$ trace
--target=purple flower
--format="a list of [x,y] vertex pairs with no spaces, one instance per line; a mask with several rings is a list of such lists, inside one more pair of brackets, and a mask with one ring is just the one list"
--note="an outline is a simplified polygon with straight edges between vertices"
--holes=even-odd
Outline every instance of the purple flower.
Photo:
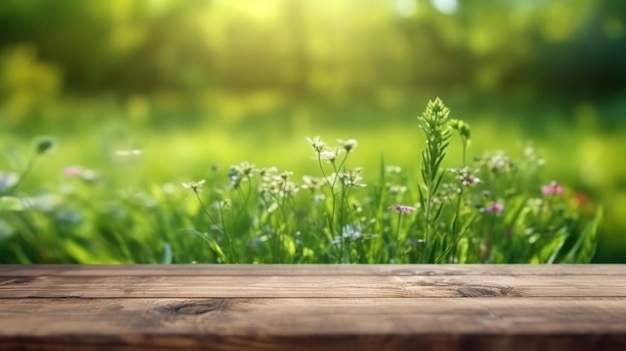
[[411,206],[397,204],[389,207],[389,209],[390,209],[397,212],[401,214],[410,214],[416,210],[416,208]]
[[504,206],[502,204],[495,202],[493,202],[493,203],[483,209],[483,212],[486,213],[494,213],[498,214],[500,213],[504,210]]
[[544,195],[556,195],[561,196],[564,192],[564,188],[557,183],[556,181],[553,181],[548,184],[542,187],[541,190]]

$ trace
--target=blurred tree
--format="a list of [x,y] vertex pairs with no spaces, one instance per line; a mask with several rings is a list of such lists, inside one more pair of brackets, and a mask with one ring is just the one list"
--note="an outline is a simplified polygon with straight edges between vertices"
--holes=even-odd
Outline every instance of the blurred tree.
[[97,0],[79,2],[70,0],[4,0],[0,5],[0,50],[5,51],[15,46],[30,45],[41,59],[58,67],[67,90],[80,93],[107,92],[128,95],[166,91],[183,96],[201,94],[208,89],[239,91],[270,89],[297,96],[315,96],[326,99],[370,98],[380,89],[404,91],[425,90],[431,92],[462,91],[473,94],[531,91],[538,95],[557,90],[565,94],[603,94],[622,91],[626,61],[626,3],[619,0],[487,0],[476,1],[440,0],[373,0],[369,1],[257,0],[242,1],[204,0],[173,1],[169,0]]

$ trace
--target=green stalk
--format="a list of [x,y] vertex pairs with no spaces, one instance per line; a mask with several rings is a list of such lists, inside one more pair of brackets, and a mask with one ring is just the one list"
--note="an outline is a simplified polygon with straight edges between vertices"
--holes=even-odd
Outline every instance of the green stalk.
[[[421,200],[425,205],[425,229],[424,227],[426,245],[432,250],[434,247],[432,242],[434,225],[439,212],[433,214],[433,200],[436,196],[444,174],[440,169],[441,164],[446,155],[446,150],[449,144],[450,134],[448,123],[449,110],[438,97],[433,101],[429,101],[426,110],[419,119],[421,128],[423,129],[426,137],[426,149],[422,151],[422,165],[421,172],[426,192],[426,201]],[[426,258],[430,258],[430,251]],[[420,191],[421,196],[425,194]]]
[[24,170],[19,176],[17,183],[14,186],[7,190],[6,195],[11,195],[18,189],[25,179],[29,176],[33,169],[37,159],[39,158],[39,153],[35,153],[30,157],[25,169]]

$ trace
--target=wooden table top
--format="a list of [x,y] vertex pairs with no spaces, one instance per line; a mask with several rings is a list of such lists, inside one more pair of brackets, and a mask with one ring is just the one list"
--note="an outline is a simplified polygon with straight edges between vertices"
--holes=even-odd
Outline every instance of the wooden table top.
[[55,265],[0,265],[0,350],[354,350],[626,350],[626,265],[167,265],[95,266]]

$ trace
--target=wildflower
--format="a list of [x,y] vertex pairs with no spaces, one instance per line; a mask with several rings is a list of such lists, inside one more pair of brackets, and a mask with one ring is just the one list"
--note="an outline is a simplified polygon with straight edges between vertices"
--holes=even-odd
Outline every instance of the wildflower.
[[245,179],[249,178],[251,173],[256,170],[254,165],[245,161],[237,165],[232,165],[229,171],[228,176],[231,182],[231,187],[234,189],[238,189],[241,184]]
[[493,156],[489,159],[488,163],[493,173],[497,173],[500,171],[509,171],[512,165],[512,164],[509,158],[504,154],[499,153]]
[[163,193],[164,194],[169,196],[174,195],[176,191],[176,187],[174,184],[170,183],[166,183],[161,186],[161,190]]
[[245,161],[237,165],[232,167],[234,168],[241,173],[247,176],[248,176],[256,169],[254,164],[250,164],[249,162]]
[[61,203],[61,199],[59,196],[47,193],[43,193],[36,196],[22,198],[22,201],[25,207],[34,209],[38,210],[42,212],[50,212],[56,208]]
[[142,150],[138,149],[131,149],[127,150],[120,150],[116,151],[116,155],[123,157],[134,157],[139,156],[143,153]]
[[260,194],[265,195],[271,194],[273,198],[274,197],[284,198],[285,197],[292,196],[301,189],[294,183],[288,180],[293,173],[294,172],[286,171],[278,175],[267,175],[263,177],[262,181],[259,185],[259,190]]
[[493,202],[493,203],[483,209],[483,212],[486,213],[494,213],[498,214],[502,212],[504,210],[504,206],[501,204],[497,202]]
[[283,181],[287,181],[292,174],[293,176],[293,172],[289,171],[283,171],[279,176]]
[[95,170],[89,169],[84,169],[83,171],[82,169],[81,175],[80,175],[83,180],[87,182],[93,182],[99,179],[99,175]]
[[330,163],[335,163],[338,153],[336,150],[334,151],[325,150],[319,153],[319,157],[323,160],[327,161]]
[[361,226],[348,224],[348,225],[344,226],[342,230],[342,234],[340,236],[336,236],[332,241],[333,244],[338,245],[342,242],[356,242],[362,240],[368,240],[376,237],[376,235],[370,234],[366,234],[362,232]]
[[469,187],[481,182],[481,179],[475,176],[469,169],[470,168],[464,167],[466,168],[456,169],[452,169],[451,171],[456,174],[456,179],[465,187]]
[[345,141],[341,139],[337,139],[337,142],[339,142],[343,148],[347,153],[350,153],[358,144],[356,140],[355,139],[351,139],[345,140]]
[[319,203],[323,202],[326,198],[327,197],[323,194],[315,194],[313,198],[313,199],[315,203]]
[[390,184],[392,185],[388,185],[387,188],[390,194],[393,195],[398,195],[406,192],[407,191],[407,187],[402,185],[396,185]]
[[362,168],[355,168],[357,169],[346,171],[348,172],[342,172],[338,174],[338,176],[344,186],[349,187],[366,187],[366,184],[361,183],[362,179],[360,175]]
[[390,165],[385,167],[385,172],[391,174],[398,174],[402,172],[402,168],[398,166],[392,165]]
[[205,183],[205,181],[203,178],[202,180],[196,181],[194,183],[194,181],[182,183],[182,186],[187,189],[189,189],[196,193],[198,193],[199,189],[199,187]]
[[321,179],[308,176],[303,176],[303,183],[300,187],[303,189],[308,189],[313,193],[320,189],[321,189],[325,182]]
[[416,238],[408,238],[406,241],[407,250],[406,251],[407,253],[419,247],[424,246],[425,242],[425,240],[424,239]]
[[286,181],[283,187],[283,190],[281,194],[283,197],[286,196],[292,196],[299,191],[299,187],[293,183],[288,181]]
[[356,241],[362,238],[363,235],[359,226],[347,225],[343,228],[341,236],[338,236],[333,239],[333,244],[338,244],[342,241]]
[[88,183],[96,181],[99,177],[99,174],[95,170],[89,169],[85,169],[80,166],[67,166],[63,171],[64,175],[69,178],[79,178]]
[[545,160],[538,155],[534,147],[530,144],[529,145],[525,147],[523,153],[526,159],[526,160],[539,166],[541,166],[545,164]]
[[19,176],[15,173],[11,172],[0,172],[0,192],[2,192],[11,188],[17,184],[19,180]]
[[480,178],[474,176],[470,174],[468,174],[467,177],[462,180],[462,184],[465,186],[471,186],[481,182]]
[[82,167],[78,166],[68,166],[70,167],[66,167],[63,171],[63,174],[67,177],[78,177],[82,176],[83,172],[83,171]]
[[398,204],[396,204],[389,207],[389,209],[390,209],[397,212],[401,214],[410,214],[416,210],[416,208],[411,206]]
[[325,142],[318,136],[317,136],[313,138],[309,138],[305,139],[311,144],[315,152],[318,154],[322,153],[325,150],[326,146]]
[[541,190],[544,195],[562,195],[565,189],[556,182],[557,181],[553,181],[548,184],[542,187]]
[[278,171],[276,167],[270,167],[268,168],[262,168],[258,169],[259,174],[262,178],[273,174],[277,172]]

